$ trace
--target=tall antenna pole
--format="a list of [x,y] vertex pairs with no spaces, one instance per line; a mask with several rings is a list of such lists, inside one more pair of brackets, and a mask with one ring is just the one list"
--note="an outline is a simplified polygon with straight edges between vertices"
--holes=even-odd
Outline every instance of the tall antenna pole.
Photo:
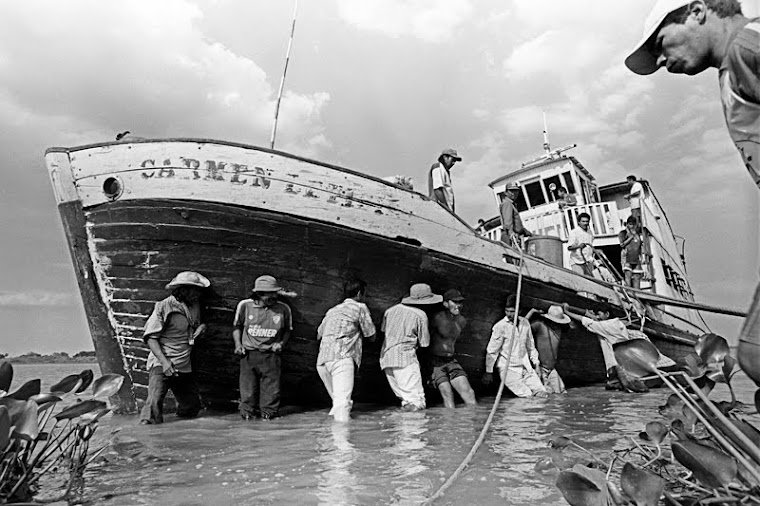
[[298,7],[298,0],[295,0],[292,25],[290,37],[287,49],[284,69],[279,88],[275,112],[274,121],[271,134],[270,144],[270,148],[274,149],[277,126],[280,105],[287,71],[292,44],[296,25],[296,18]]
[[548,155],[551,151],[550,145],[548,137],[548,131],[545,111],[542,111],[543,117],[544,128],[543,130],[544,142],[543,146],[544,150]]

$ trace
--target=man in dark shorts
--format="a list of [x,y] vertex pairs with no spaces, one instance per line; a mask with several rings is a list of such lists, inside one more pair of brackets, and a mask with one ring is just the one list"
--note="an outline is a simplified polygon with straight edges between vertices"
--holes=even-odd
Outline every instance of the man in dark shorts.
[[621,246],[621,261],[626,285],[640,290],[640,281],[644,272],[642,268],[641,258],[642,248],[642,239],[637,229],[638,223],[636,218],[632,214],[626,221],[626,228],[619,233],[619,242]]
[[430,356],[429,365],[432,370],[431,381],[441,393],[445,406],[449,408],[455,407],[454,390],[458,392],[465,403],[469,405],[477,405],[475,395],[464,370],[454,357],[455,344],[466,324],[466,320],[460,313],[465,299],[460,292],[454,289],[448,289],[443,296],[443,303],[444,309],[434,314],[430,320],[430,327],[431,343],[429,349]]

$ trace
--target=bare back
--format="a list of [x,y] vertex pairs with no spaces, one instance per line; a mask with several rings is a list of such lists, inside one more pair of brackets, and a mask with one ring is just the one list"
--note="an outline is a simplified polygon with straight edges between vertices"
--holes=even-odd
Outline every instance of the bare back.
[[434,314],[430,320],[430,326],[431,342],[429,350],[430,354],[441,357],[453,357],[455,349],[455,344],[466,324],[466,318],[460,315],[453,316],[448,309],[444,309]]

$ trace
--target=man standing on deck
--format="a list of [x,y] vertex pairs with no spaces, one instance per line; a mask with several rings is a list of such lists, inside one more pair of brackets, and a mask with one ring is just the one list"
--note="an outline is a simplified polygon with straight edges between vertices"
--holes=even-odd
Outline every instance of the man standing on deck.
[[455,149],[448,148],[443,150],[436,163],[431,166],[428,179],[429,193],[430,198],[437,202],[453,214],[455,211],[455,203],[453,187],[451,182],[450,171],[453,167],[455,163],[462,160]]
[[643,197],[643,188],[641,184],[633,174],[626,177],[629,188],[629,193],[624,197],[629,200],[631,211],[631,216],[635,218],[637,229],[640,229],[642,224],[641,211],[641,200]]
[[513,183],[508,184],[505,191],[506,194],[500,207],[500,213],[502,228],[501,241],[509,245],[517,246],[520,245],[520,236],[531,237],[533,234],[523,227],[519,212],[515,205],[518,196],[521,189],[518,183]]
[[465,403],[469,405],[477,405],[475,395],[464,370],[454,357],[455,345],[467,321],[460,313],[465,299],[458,290],[450,289],[443,294],[443,303],[444,309],[434,314],[431,319],[430,326],[431,343],[429,349],[430,356],[429,360],[432,371],[431,380],[440,392],[446,408],[455,408],[455,400],[453,390],[457,391]]
[[385,335],[380,354],[380,367],[384,372],[391,388],[402,403],[401,408],[407,411],[425,410],[426,405],[421,373],[416,351],[418,347],[427,347],[430,343],[427,314],[419,306],[437,304],[443,300],[440,295],[433,294],[429,284],[416,284],[411,287],[409,296],[402,299],[401,303],[393,306],[385,312],[381,329]]
[[320,347],[317,362],[317,370],[332,400],[332,407],[329,413],[338,422],[349,422],[351,408],[353,404],[352,397],[355,370],[360,367],[362,355],[362,336],[374,341],[375,327],[370,316],[369,310],[364,302],[367,283],[359,279],[350,279],[344,282],[344,301],[328,311],[318,329],[318,336]]
[[273,276],[263,275],[255,280],[251,298],[240,301],[237,306],[233,324],[233,338],[236,354],[240,355],[240,374],[239,381],[240,395],[239,410],[243,419],[249,420],[260,416],[264,420],[271,420],[278,415],[280,402],[281,352],[288,340],[292,330],[292,319],[290,307],[277,299],[282,289]]
[[[663,66],[671,73],[698,74],[710,67],[717,68],[723,109],[729,133],[756,185],[760,186],[760,18],[750,19],[743,16],[740,3],[736,0],[658,0],[646,20],[642,39],[625,61],[626,66],[635,73],[642,75],[652,74]],[[741,367],[759,386],[760,384],[760,324],[760,284],[740,335],[738,355]]]
[[540,365],[540,378],[548,393],[565,393],[566,391],[564,383],[555,368],[558,358],[559,346],[565,329],[571,320],[563,311],[561,306],[555,305],[549,307],[545,314],[533,308],[525,317],[529,320],[534,313],[540,316],[531,322],[531,329],[538,352]]
[[494,366],[497,368],[506,387],[515,395],[519,397],[547,397],[548,394],[534,368],[539,367],[539,357],[533,338],[530,325],[527,319],[517,316],[517,330],[514,326],[516,296],[512,293],[507,299],[505,306],[505,317],[493,326],[492,333],[486,351],[485,373],[482,378],[482,383],[487,386],[492,383]]
[[568,235],[568,245],[567,247],[570,252],[570,259],[571,269],[575,272],[589,276],[593,276],[594,267],[593,262],[594,253],[593,248],[594,235],[590,228],[590,215],[586,213],[581,213],[577,216],[578,226],[572,229]]

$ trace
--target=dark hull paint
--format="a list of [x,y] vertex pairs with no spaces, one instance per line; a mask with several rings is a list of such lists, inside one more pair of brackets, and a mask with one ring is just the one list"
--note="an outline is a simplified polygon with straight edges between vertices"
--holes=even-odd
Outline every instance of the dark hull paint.
[[[294,333],[283,355],[283,394],[285,403],[324,404],[329,400],[314,367],[319,346],[315,332],[326,310],[342,300],[342,278],[352,272],[369,282],[368,305],[378,329],[385,309],[399,301],[413,282],[427,282],[439,293],[452,286],[461,290],[468,298],[463,313],[469,321],[457,345],[457,357],[477,389],[484,367],[484,353],[492,325],[502,317],[505,294],[516,290],[517,276],[413,245],[337,226],[255,209],[220,204],[174,200],[135,200],[104,204],[84,211],[77,203],[62,204],[60,208],[95,347],[103,372],[128,372],[129,380],[117,397],[121,411],[132,411],[146,395],[147,376],[144,360],[149,352],[142,341],[142,328],[155,302],[168,295],[163,286],[180,270],[196,270],[210,278],[213,285],[205,317],[210,332],[194,348],[194,366],[205,403],[215,408],[232,409],[238,396],[238,361],[232,352],[231,325],[237,301],[247,297],[256,277],[271,273],[289,290],[299,293],[290,303],[294,317]],[[558,370],[570,387],[604,380],[603,357],[595,336],[576,326],[561,343]],[[356,379],[354,398],[359,401],[393,402],[393,396],[378,365],[379,343],[365,343],[363,362]],[[539,299],[567,302],[576,307],[599,308],[603,306],[562,287],[549,285],[525,278],[523,282],[523,306],[525,310]],[[100,295],[85,234],[85,220],[90,227],[98,261],[106,277],[116,329],[111,325],[106,306]],[[688,351],[688,344],[652,338],[664,354],[676,359]],[[685,331],[650,322],[655,330],[689,340],[695,337]]]

